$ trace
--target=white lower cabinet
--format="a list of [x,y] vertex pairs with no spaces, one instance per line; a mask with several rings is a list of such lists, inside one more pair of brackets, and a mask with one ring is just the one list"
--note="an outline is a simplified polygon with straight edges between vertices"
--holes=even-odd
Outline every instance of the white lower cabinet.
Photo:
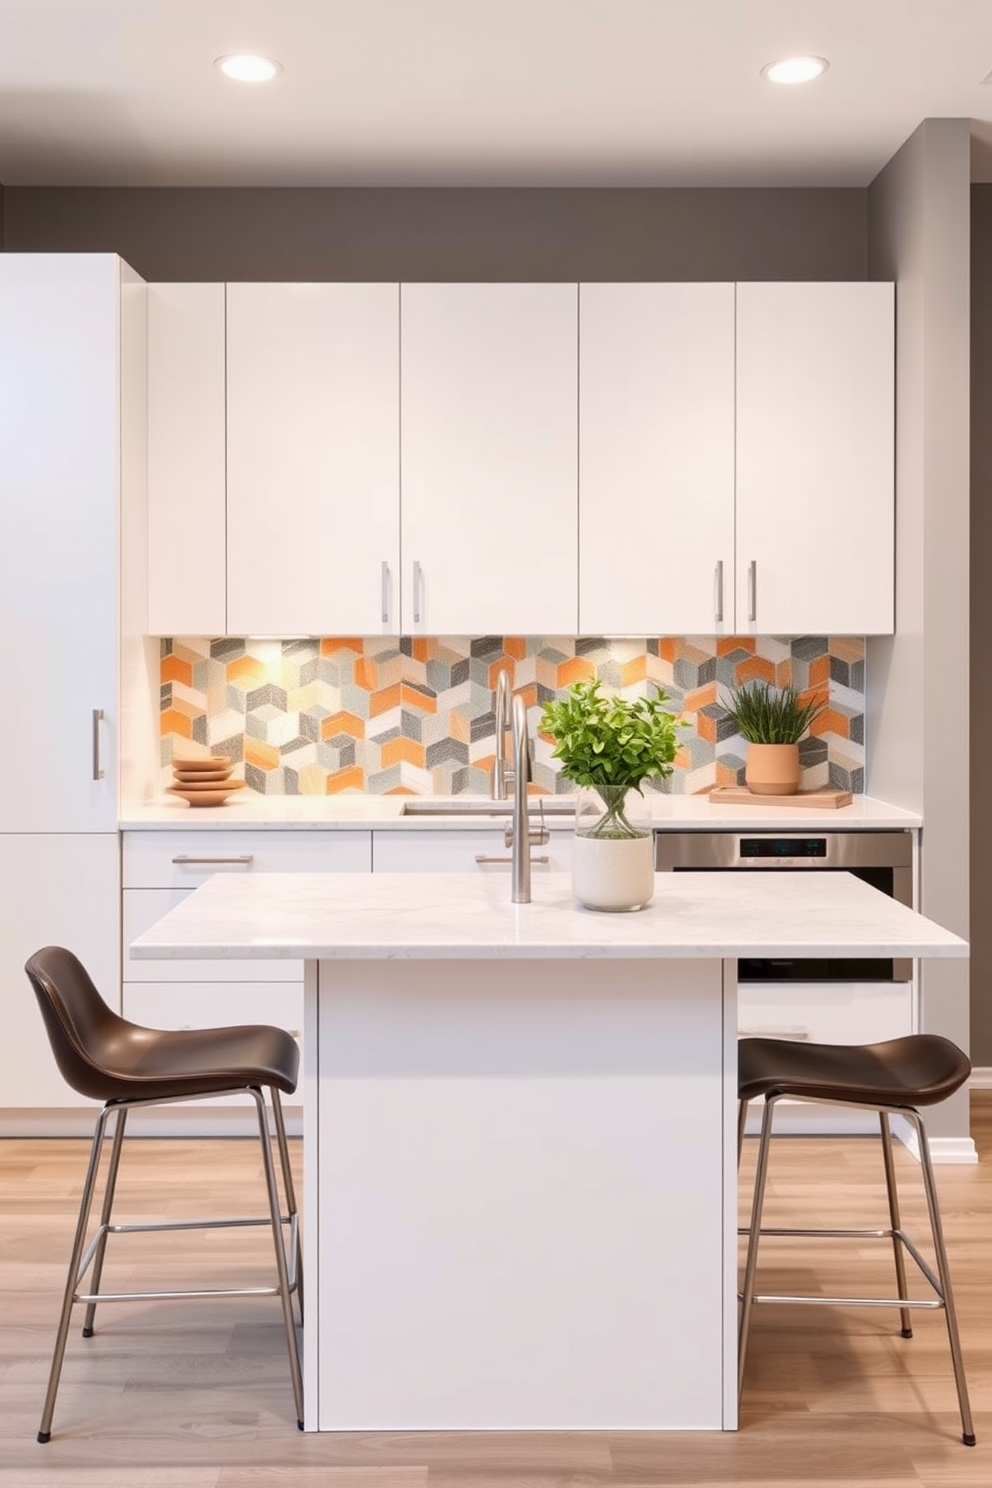
[[[508,894],[511,874],[511,850],[505,845],[503,823],[476,829],[376,831],[373,835],[373,867],[375,872],[464,872],[475,871],[506,877]],[[551,831],[550,841],[547,845],[533,846],[531,852],[533,873],[567,872],[571,866],[572,830]]]
[[33,990],[23,967],[29,956],[46,945],[64,945],[80,959],[102,996],[116,1012],[120,1006],[120,938],[119,841],[116,834],[32,834],[0,834],[0,880],[5,888],[0,901],[0,965],[7,1017],[0,1049],[0,1110],[11,1115],[19,1108],[90,1108],[89,1104],[66,1084],[56,1065]]
[[[916,1023],[914,982],[807,983],[745,984],[739,987],[738,1035],[790,1039],[811,1043],[866,1044],[911,1034]],[[872,1111],[783,1099],[778,1105],[775,1130],[792,1135],[877,1134],[877,1115]],[[755,1136],[760,1128],[762,1102],[755,1101],[748,1112],[747,1133]]]
[[[303,962],[296,960],[133,960],[129,944],[213,874],[248,874],[262,872],[369,872],[373,863],[369,831],[294,830],[284,831],[205,830],[195,829],[123,833],[123,1016],[145,1026],[169,1028],[219,1027],[237,1023],[267,1023],[284,1028],[301,1041],[303,1024]],[[249,1130],[253,1103],[244,1095],[167,1107],[132,1119],[142,1130],[175,1130],[192,1135]],[[290,1131],[300,1130],[300,1090],[285,1102]],[[225,1114],[217,1108],[224,1106],[246,1108]]]
[[742,984],[739,989],[738,1035],[789,1039],[813,1042],[848,1044],[876,1042],[912,1033],[914,1022],[914,984],[910,982],[877,982]]
[[[268,1024],[286,1028],[302,1045],[303,1011],[303,985],[302,979],[290,982],[190,981],[148,981],[124,983],[123,1010],[126,1018],[143,1026],[174,1029],[214,1028],[237,1024]],[[255,1109],[249,1096],[232,1096],[213,1101],[209,1105],[242,1105]],[[298,1094],[288,1099],[289,1110],[300,1103]]]

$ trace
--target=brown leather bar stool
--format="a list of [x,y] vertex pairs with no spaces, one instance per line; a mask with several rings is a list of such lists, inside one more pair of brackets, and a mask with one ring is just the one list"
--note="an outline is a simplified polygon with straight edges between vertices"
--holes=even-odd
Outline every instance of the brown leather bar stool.
[[[278,1296],[281,1301],[298,1427],[303,1428],[303,1392],[292,1300],[296,1293],[302,1321],[302,1266],[297,1209],[280,1097],[296,1089],[299,1059],[297,1044],[286,1031],[263,1024],[176,1031],[147,1029],[122,1019],[106,1005],[79,960],[69,950],[51,945],[32,955],[25,968],[38,1000],[56,1062],[67,1083],[81,1095],[104,1103],[97,1120],[80,1207],[38,1440],[48,1443],[73,1304],[86,1304],[83,1337],[91,1337],[97,1302],[184,1299],[195,1297]],[[148,1224],[111,1224],[111,1213],[127,1116],[133,1107],[213,1097],[246,1091],[256,1104],[269,1211],[264,1218],[201,1220]],[[99,1291],[107,1240],[109,1234],[270,1225],[275,1249],[276,1285],[263,1287],[116,1293]],[[115,1118],[100,1223],[87,1247],[86,1238],[103,1143],[112,1113]],[[270,1092],[287,1212],[282,1216],[263,1091]],[[90,1265],[93,1269],[90,1291],[79,1290]]]
[[[740,1392],[742,1388],[753,1303],[773,1302],[889,1306],[901,1309],[902,1337],[912,1337],[909,1308],[944,1309],[959,1402],[964,1445],[976,1445],[930,1152],[925,1127],[917,1108],[936,1104],[959,1090],[971,1072],[970,1060],[954,1043],[937,1035],[919,1034],[865,1046],[824,1045],[763,1038],[743,1038],[738,1043],[739,1079],[738,1164],[740,1159],[749,1102],[763,1097],[764,1106],[749,1228],[738,1232],[749,1236],[741,1301],[738,1362]],[[761,1228],[774,1108],[781,1098],[808,1100],[878,1111],[891,1227],[872,1230]],[[762,1235],[872,1237],[892,1240],[898,1294],[897,1298],[862,1298],[755,1294],[755,1281],[759,1242]],[[917,1137],[937,1268],[936,1275],[901,1227],[889,1122],[891,1114],[901,1115],[914,1127]],[[936,1296],[912,1301],[908,1295],[903,1249],[910,1254]]]

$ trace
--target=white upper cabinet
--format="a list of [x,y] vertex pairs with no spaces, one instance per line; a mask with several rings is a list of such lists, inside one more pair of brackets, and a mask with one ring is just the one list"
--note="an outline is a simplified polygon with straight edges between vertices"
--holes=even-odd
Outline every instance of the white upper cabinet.
[[218,636],[226,632],[225,285],[213,283],[152,284],[148,289],[148,628],[152,635]]
[[88,832],[116,831],[119,721],[118,696],[118,574],[121,435],[120,379],[120,260],[114,255],[39,255],[0,253],[0,607],[7,643],[4,666],[6,708],[0,776],[0,832]]
[[734,501],[735,341],[733,284],[606,283],[580,285],[579,436],[579,631],[586,635],[730,634],[734,627]]
[[894,292],[891,283],[778,284],[228,284],[149,287],[149,632],[168,635],[431,634],[880,634],[894,627]]
[[399,631],[399,290],[397,284],[231,284],[227,286],[227,631],[231,634],[379,634]]
[[740,633],[880,635],[894,630],[894,288],[888,283],[846,282],[801,284],[748,283],[737,286],[737,627]]
[[408,284],[401,285],[402,355],[402,539],[404,632],[436,634],[571,634],[577,627],[577,284]]

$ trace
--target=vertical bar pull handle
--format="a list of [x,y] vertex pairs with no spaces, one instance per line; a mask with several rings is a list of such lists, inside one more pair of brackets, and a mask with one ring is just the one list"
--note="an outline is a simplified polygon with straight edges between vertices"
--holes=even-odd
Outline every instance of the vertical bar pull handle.
[[749,622],[756,622],[756,560],[751,560],[748,567],[748,616]]
[[384,559],[381,564],[381,618],[383,625],[389,625],[389,581],[390,571],[388,562]]
[[421,623],[422,600],[422,571],[421,564],[416,559],[413,563],[413,621],[416,625]]
[[724,613],[723,573],[724,567],[723,560],[719,560],[716,564],[714,582],[714,602],[715,622],[719,624],[723,623]]
[[104,719],[104,709],[92,709],[92,777],[95,782],[104,778],[104,772],[101,765],[100,752],[100,725]]

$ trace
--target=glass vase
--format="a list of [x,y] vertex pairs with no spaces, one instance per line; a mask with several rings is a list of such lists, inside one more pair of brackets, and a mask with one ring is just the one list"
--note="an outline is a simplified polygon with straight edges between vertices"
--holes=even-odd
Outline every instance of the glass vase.
[[577,806],[576,831],[579,835],[598,839],[619,840],[634,839],[650,835],[649,829],[637,826],[629,820],[626,811],[627,786],[600,785],[595,788],[586,788],[580,791]]

